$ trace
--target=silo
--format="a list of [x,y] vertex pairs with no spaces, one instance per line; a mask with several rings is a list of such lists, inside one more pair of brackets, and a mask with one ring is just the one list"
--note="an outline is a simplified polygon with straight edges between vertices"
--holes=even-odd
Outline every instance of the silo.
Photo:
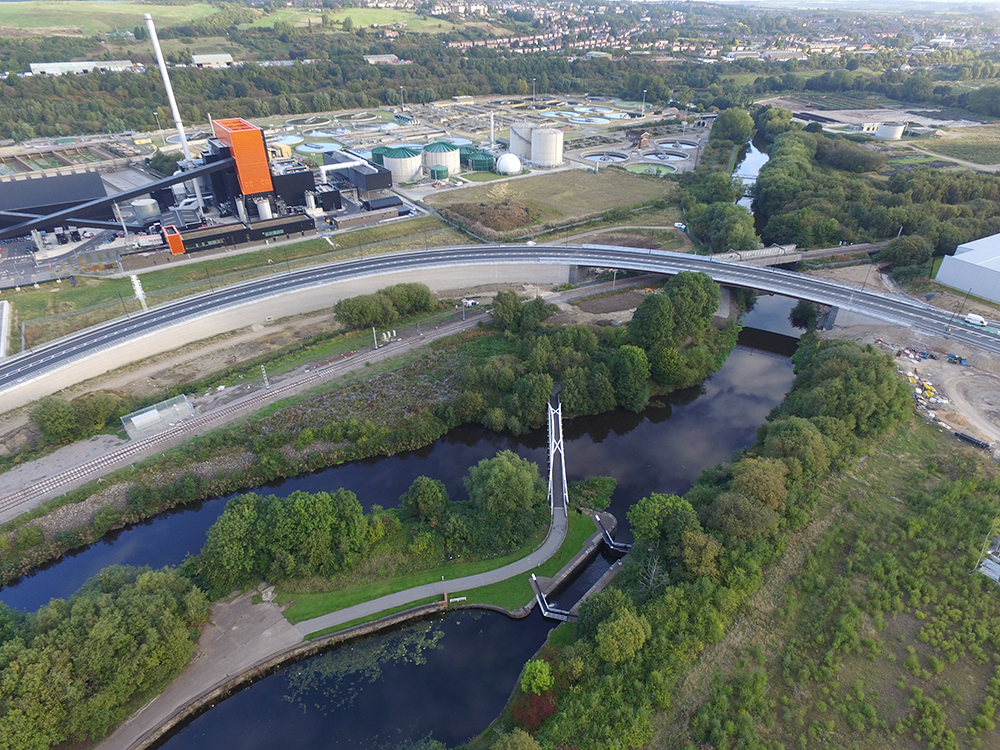
[[417,181],[422,177],[422,161],[420,152],[407,148],[400,148],[390,149],[383,153],[383,165],[391,172],[393,183],[397,185]]
[[531,159],[532,142],[532,133],[533,129],[531,125],[527,123],[517,123],[510,126],[510,142],[509,151],[523,160],[527,160]]
[[551,167],[558,166],[563,161],[563,150],[564,134],[562,130],[551,128],[536,128],[531,131],[531,153],[530,160],[541,167]]
[[383,159],[384,153],[392,149],[386,146],[377,146],[371,149],[371,161],[376,164],[380,165],[384,165]]
[[159,217],[161,212],[157,201],[150,198],[132,200],[131,205],[134,219],[137,223],[145,225],[156,221]]
[[876,130],[875,137],[882,140],[899,140],[903,137],[906,127],[906,122],[888,122],[879,124]]
[[458,146],[445,142],[433,142],[424,147],[423,152],[424,166],[429,168],[436,166],[445,166],[450,174],[457,174],[460,170],[460,151]]
[[255,201],[255,203],[259,218],[263,221],[270,220],[273,216],[272,208],[268,199],[266,198],[260,198]]
[[478,152],[470,157],[469,166],[473,171],[490,171],[493,167],[494,162],[493,158],[490,154],[483,152]]
[[435,180],[440,180],[447,179],[449,175],[449,171],[448,167],[442,164],[436,164],[429,167],[430,177]]
[[471,159],[474,154],[478,153],[478,149],[474,146],[468,145],[459,147],[461,164],[468,166],[470,163]]

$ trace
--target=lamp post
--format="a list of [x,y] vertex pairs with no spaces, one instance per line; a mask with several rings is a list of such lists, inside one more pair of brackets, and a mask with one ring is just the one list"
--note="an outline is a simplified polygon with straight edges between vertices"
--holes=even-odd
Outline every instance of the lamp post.
[[535,108],[536,101],[535,86],[536,79],[534,76],[532,79],[532,108]]
[[400,111],[402,112],[404,108],[404,89],[402,86],[399,88],[400,96]]
[[642,108],[642,113],[644,114],[645,113],[646,101],[646,97],[647,91],[645,88],[642,93],[643,93]]
[[[158,111],[154,110],[153,113],[156,121],[157,127],[157,131],[162,133],[162,129],[160,123],[160,119],[158,113]],[[165,141],[164,139],[164,143],[165,145]]]

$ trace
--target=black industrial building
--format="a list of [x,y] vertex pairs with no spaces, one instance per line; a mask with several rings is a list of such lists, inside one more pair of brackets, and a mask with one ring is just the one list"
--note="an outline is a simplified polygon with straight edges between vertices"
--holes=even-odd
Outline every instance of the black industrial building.
[[[107,193],[101,175],[95,171],[34,177],[7,179],[0,181],[0,212],[16,212],[45,215],[66,209],[100,198],[106,197]],[[114,221],[113,209],[109,206],[87,213],[89,219]],[[23,217],[4,216],[0,213],[0,227],[12,226],[24,221]]]
[[361,162],[360,164],[335,171],[337,175],[352,184],[361,191],[366,193],[381,190],[386,190],[392,188],[392,176],[390,171],[382,166],[365,161],[358,156],[343,152],[323,152],[324,165],[345,164],[349,162]]
[[315,220],[302,214],[253,223],[249,228],[241,224],[230,224],[206,227],[181,232],[185,252],[194,252],[211,248],[229,246],[288,236],[294,234],[315,231]]

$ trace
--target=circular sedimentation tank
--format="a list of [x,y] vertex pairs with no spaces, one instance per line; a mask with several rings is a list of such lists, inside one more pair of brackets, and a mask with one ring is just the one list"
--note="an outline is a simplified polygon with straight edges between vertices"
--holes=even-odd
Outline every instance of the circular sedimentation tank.
[[660,150],[648,152],[643,155],[644,159],[652,161],[668,162],[685,160],[690,158],[690,154],[678,151]]
[[314,154],[341,150],[341,145],[337,143],[310,143],[308,142],[294,148],[297,152],[305,154]]
[[581,116],[569,118],[569,122],[576,124],[595,125],[607,124],[611,121],[608,119],[603,117]]
[[630,165],[625,168],[629,173],[663,176],[670,174],[676,173],[676,167],[668,164],[636,164]]
[[698,144],[697,142],[682,140],[670,140],[668,141],[661,141],[656,144],[658,149],[674,149],[697,148]]
[[608,151],[586,153],[582,156],[585,160],[597,163],[617,163],[626,161],[629,157],[627,154],[620,152]]

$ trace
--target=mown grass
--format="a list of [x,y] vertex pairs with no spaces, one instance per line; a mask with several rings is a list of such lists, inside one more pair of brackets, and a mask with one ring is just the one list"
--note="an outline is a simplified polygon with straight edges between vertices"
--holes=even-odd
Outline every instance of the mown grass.
[[[201,258],[194,256],[197,261],[142,273],[140,278],[149,303],[153,305],[237,282],[308,266],[315,263],[336,261],[369,253],[387,253],[432,246],[467,244],[470,239],[433,217],[420,217],[410,220],[334,235],[333,240],[339,247],[334,249],[325,240],[317,238],[243,253]],[[18,291],[9,290],[3,297],[12,303],[15,324],[27,323],[26,336],[29,346],[35,346],[58,337],[139,310],[130,279],[112,279],[77,276],[75,289],[67,282],[42,284],[38,289],[25,287]]]
[[216,7],[206,3],[193,3],[186,5],[157,5],[153,8],[146,4],[130,2],[84,2],[77,0],[30,0],[26,2],[0,2],[0,27],[20,28],[57,35],[68,35],[73,32],[88,36],[114,30],[117,26],[124,30],[143,24],[143,14],[152,10],[157,26],[162,28],[201,20],[218,12]]
[[973,135],[964,137],[926,142],[921,142],[921,146],[927,150],[949,157],[982,165],[1000,164],[1000,129],[993,128]]
[[491,585],[453,593],[452,597],[467,596],[468,603],[489,604],[512,610],[523,606],[531,601],[534,595],[529,582],[532,573],[539,577],[552,577],[582,548],[584,543],[597,530],[590,516],[578,513],[570,513],[567,536],[558,553],[545,563],[528,572]]
[[[381,597],[440,580],[444,577],[454,579],[486,572],[517,561],[531,553],[544,539],[545,530],[541,530],[527,545],[509,555],[462,563],[450,563],[414,574],[322,593],[293,593],[278,591],[278,602],[282,605],[295,601],[285,612],[286,618],[294,624]],[[468,597],[468,603],[487,603],[514,609],[530,601],[532,595],[529,583],[530,572],[490,586],[449,595],[455,597],[463,595]],[[581,514],[570,515],[570,522],[566,538],[555,556],[532,571],[537,575],[553,575],[566,564],[595,530],[592,520]],[[383,612],[366,619],[373,619],[417,605],[410,603],[400,607]],[[353,621],[327,631],[334,632],[358,623]],[[506,587],[512,581],[521,584]]]

